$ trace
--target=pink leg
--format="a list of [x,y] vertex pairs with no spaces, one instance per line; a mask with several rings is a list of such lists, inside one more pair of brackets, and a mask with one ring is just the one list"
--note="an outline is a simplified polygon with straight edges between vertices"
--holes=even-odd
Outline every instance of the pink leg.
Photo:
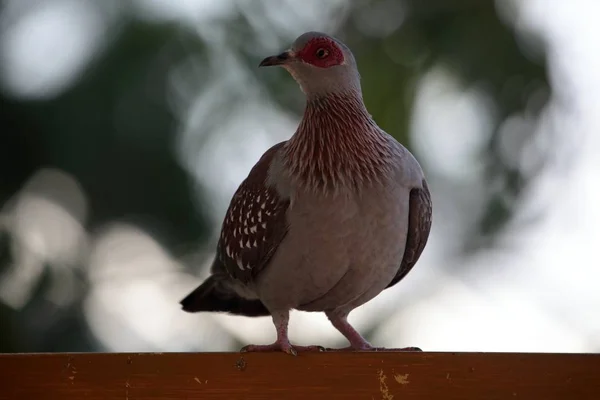
[[423,351],[416,347],[410,347],[393,349],[393,348],[388,349],[383,347],[373,347],[369,342],[365,340],[359,332],[355,330],[347,320],[347,315],[327,314],[330,321],[335,328],[347,338],[350,343],[349,347],[338,349],[326,349],[326,351]]
[[291,355],[297,355],[297,352],[308,351],[324,351],[324,348],[320,346],[292,346],[288,338],[288,333],[289,311],[273,313],[272,317],[277,333],[277,338],[274,343],[266,345],[255,345],[251,344],[246,346],[241,349],[242,352],[267,352],[282,351]]

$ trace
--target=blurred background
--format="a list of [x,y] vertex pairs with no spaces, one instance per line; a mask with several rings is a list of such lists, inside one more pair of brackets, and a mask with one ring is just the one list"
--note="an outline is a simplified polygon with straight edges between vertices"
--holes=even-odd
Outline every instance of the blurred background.
[[[304,99],[296,84],[283,69],[257,69],[260,59],[287,48],[303,31],[318,30],[334,34],[353,48],[361,74],[366,105],[380,126],[412,150],[426,171],[434,199],[434,229],[420,263],[403,282],[354,312],[349,320],[378,346],[418,346],[429,351],[600,352],[600,298],[597,248],[600,231],[600,101],[599,2],[592,0],[329,0],[0,0],[0,352],[77,351],[230,351],[250,342],[267,343],[276,337],[270,319],[183,313],[177,302],[207,276],[221,222],[231,195],[266,148],[291,136],[303,112]],[[292,313],[291,338],[295,343],[342,346],[346,343],[321,314]]]

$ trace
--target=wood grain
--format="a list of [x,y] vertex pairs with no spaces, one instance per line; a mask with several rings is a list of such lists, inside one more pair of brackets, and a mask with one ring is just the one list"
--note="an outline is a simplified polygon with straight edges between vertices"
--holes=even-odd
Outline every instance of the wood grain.
[[332,353],[302,354],[296,357],[283,354],[197,353],[39,354],[0,355],[0,399],[122,400],[165,399],[373,399],[395,400],[412,399],[477,399],[482,400],[505,399],[571,399],[575,400],[600,399],[600,355],[586,354],[437,353]]

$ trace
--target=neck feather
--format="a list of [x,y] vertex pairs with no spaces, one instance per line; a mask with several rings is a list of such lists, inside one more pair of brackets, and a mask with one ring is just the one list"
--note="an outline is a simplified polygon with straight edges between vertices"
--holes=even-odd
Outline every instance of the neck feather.
[[373,120],[369,114],[358,91],[351,90],[322,97],[308,99],[303,118],[296,132],[286,144],[285,155],[286,164],[293,179],[306,188],[313,191],[334,190],[348,188],[359,189],[371,183],[379,182],[390,167],[389,159],[391,155],[389,140]]

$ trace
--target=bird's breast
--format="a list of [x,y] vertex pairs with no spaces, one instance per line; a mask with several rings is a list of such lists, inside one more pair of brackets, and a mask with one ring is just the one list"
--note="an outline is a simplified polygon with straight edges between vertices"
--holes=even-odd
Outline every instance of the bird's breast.
[[384,184],[366,189],[361,192],[331,194],[327,195],[302,191],[294,192],[294,200],[288,212],[289,232],[265,274],[263,282],[270,286],[278,282],[279,286],[275,301],[289,300],[289,307],[319,311],[331,309],[348,302],[377,287],[377,294],[391,281],[400,264],[406,238],[408,191],[398,186]]

